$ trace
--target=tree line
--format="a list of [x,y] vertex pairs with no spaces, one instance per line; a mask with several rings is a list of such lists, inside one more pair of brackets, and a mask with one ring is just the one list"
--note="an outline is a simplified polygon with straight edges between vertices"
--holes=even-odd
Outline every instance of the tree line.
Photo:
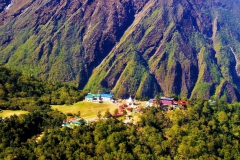
[[[172,110],[164,113],[159,107],[145,108],[136,125],[131,124],[125,124],[119,120],[111,118],[107,120],[103,120],[85,125],[77,126],[73,128],[61,127],[62,122],[67,118],[62,112],[51,110],[50,104],[70,104],[83,98],[85,93],[74,87],[59,83],[44,82],[33,77],[27,77],[18,72],[10,70],[4,67],[0,67],[0,109],[23,109],[31,112],[28,114],[18,116],[14,115],[9,118],[0,118],[0,159],[87,159],[134,159],[220,159],[240,159],[240,149],[239,145],[240,135],[240,103],[228,104],[223,101],[218,101],[214,104],[204,100],[199,99],[191,100],[186,110]],[[42,138],[38,141],[35,140],[43,132]]]
[[31,76],[30,77],[22,75],[21,73],[7,68],[3,66],[0,66],[0,109],[9,109],[16,110],[20,109],[29,111],[33,111],[36,107],[44,105],[63,104],[72,104],[78,101],[83,99],[86,94],[85,92],[78,90],[78,88],[71,86],[58,82],[45,82]]
[[[108,159],[126,159],[131,160],[140,159],[144,160],[149,159],[240,159],[240,149],[239,144],[240,136],[240,103],[228,104],[220,101],[213,105],[207,101],[201,100],[195,100],[190,103],[187,110],[172,110],[165,113],[158,107],[148,108],[144,109],[139,121],[136,125],[130,124],[125,124],[121,121],[113,118],[71,128],[63,127],[60,126],[61,121],[65,116],[57,111],[44,112],[40,110],[20,117],[12,116],[8,120],[0,121],[0,127],[3,128],[0,132],[0,152],[0,159],[8,158],[11,159],[49,159],[91,159],[95,160]],[[40,141],[36,142],[36,133],[39,133],[44,130],[44,135]]]

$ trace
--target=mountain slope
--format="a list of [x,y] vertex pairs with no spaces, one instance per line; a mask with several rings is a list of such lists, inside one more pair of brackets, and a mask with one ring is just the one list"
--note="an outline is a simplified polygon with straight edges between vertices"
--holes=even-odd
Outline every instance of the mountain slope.
[[197,0],[173,0],[169,1],[159,0],[119,0],[115,1],[111,0],[104,1],[94,0],[43,0],[27,1],[17,0],[13,1],[1,0],[0,13],[0,63],[16,69],[20,69],[26,74],[35,74],[43,79],[58,80],[72,83],[88,91],[111,91],[119,97],[134,95],[139,98],[152,97],[157,93],[162,92],[167,95],[172,93],[188,97],[208,98],[212,97],[224,99],[228,101],[240,101],[240,95],[239,91],[240,83],[239,79],[240,73],[239,60],[240,42],[240,20],[238,16],[240,5],[240,0],[214,0],[207,1]]
[[[100,67],[96,69],[86,88],[91,88],[100,84],[105,88],[112,88],[115,93],[119,94],[119,89],[118,84],[122,85],[124,80],[128,82],[129,78],[118,74],[113,74],[113,72],[120,72],[116,69],[121,64],[117,63],[124,61],[123,56],[126,60],[131,54],[129,53],[137,54],[145,63],[145,68],[148,68],[149,75],[153,75],[155,80],[163,92],[167,95],[174,93],[189,97],[208,98],[212,96],[216,98],[223,98],[229,101],[239,101],[239,77],[238,73],[239,65],[238,59],[239,55],[239,34],[237,30],[240,27],[236,25],[239,20],[236,16],[239,10],[235,8],[236,10],[230,11],[226,8],[233,8],[240,5],[240,3],[235,1],[230,6],[224,5],[230,2],[223,2],[223,4],[211,1],[206,4],[208,2],[183,1],[171,1],[167,2],[154,0],[147,3],[140,13],[135,16],[135,20],[125,33],[110,55],[106,59],[106,63],[102,63]],[[137,91],[144,90],[141,86],[155,84],[148,81],[143,82],[138,82],[137,88],[132,92],[128,90],[128,93],[132,94],[136,93],[136,96],[140,96]],[[107,81],[109,76],[113,79],[118,79],[115,86],[107,85],[101,82]],[[227,14],[231,14],[236,21],[223,16]],[[133,88],[131,82],[129,85],[122,88],[120,90],[126,90],[125,88]],[[136,74],[140,75],[144,69],[138,73],[135,69]],[[111,64],[107,61],[111,57]],[[132,61],[125,60],[128,62],[125,66]],[[96,82],[93,86],[92,81]],[[134,62],[138,63],[139,59]],[[238,34],[230,34],[234,32]],[[102,73],[106,73],[103,77]]]
[[[8,6],[6,5],[4,10],[1,14],[3,18],[0,37],[1,63],[16,68],[22,68],[24,73],[37,75],[45,79],[59,79],[63,81],[73,81],[81,87],[85,85],[93,70],[110,51],[121,36],[126,28],[130,25],[133,20],[135,10],[141,8],[141,5],[135,6],[129,1],[106,1],[74,1],[66,0],[62,1],[56,0],[37,0],[28,2],[22,1],[14,1]],[[24,7],[20,11],[16,11],[21,2],[25,2]]]

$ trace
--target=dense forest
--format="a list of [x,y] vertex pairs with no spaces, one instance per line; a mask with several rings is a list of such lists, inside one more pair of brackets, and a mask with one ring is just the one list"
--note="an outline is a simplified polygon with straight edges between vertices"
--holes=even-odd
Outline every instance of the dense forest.
[[18,72],[10,70],[4,67],[0,67],[0,109],[20,109],[29,111],[28,114],[18,116],[14,115],[8,118],[0,118],[0,159],[38,159],[42,160],[49,159],[91,159],[95,160],[108,159],[125,159],[129,160],[134,159],[220,159],[240,159],[240,103],[227,104],[223,101],[216,101],[216,103],[210,103],[209,101],[198,99],[193,99],[189,102],[186,110],[177,109],[168,111],[162,111],[160,106],[146,108],[139,114],[140,119],[138,122],[126,124],[120,120],[112,118],[90,123],[72,128],[62,127],[61,124],[66,119],[66,115],[56,110],[51,109],[50,104],[70,104],[83,98],[85,93],[73,87],[59,83],[44,82],[32,77],[27,77]]
[[31,76],[25,76],[18,72],[7,68],[0,65],[0,109],[20,109],[30,111],[34,110],[39,106],[55,104],[71,104],[75,102],[83,99],[86,93],[77,89],[76,87],[71,86],[58,82],[45,82],[39,79],[37,79]]
[[[65,116],[57,111],[51,111],[37,110],[26,115],[18,116],[13,116],[0,121],[0,159],[82,159],[95,159],[99,160],[104,159],[140,159],[144,160],[149,159],[240,159],[239,135],[240,131],[240,103],[228,104],[220,101],[212,106],[208,101],[200,100],[196,100],[191,102],[187,110],[173,110],[166,113],[162,112],[160,108],[154,107],[144,109],[140,120],[137,125],[126,124],[116,119],[101,120],[87,125],[77,126],[75,128],[59,127]],[[36,141],[37,134],[44,132],[43,136],[40,141]]]

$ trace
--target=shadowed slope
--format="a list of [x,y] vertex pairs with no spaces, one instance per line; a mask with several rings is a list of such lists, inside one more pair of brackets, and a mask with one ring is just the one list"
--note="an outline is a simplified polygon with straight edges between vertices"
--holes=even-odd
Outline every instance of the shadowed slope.
[[215,0],[206,1],[198,0],[172,0],[168,1],[160,0],[139,1],[135,0],[114,1],[110,0],[105,1],[93,0],[58,0],[14,1],[2,0],[0,7],[0,63],[16,69],[21,69],[23,73],[37,75],[43,79],[58,80],[73,83],[79,87],[91,91],[102,90],[111,91],[120,97],[134,95],[139,98],[150,97],[162,91],[165,95],[175,94],[187,97],[210,98],[210,97],[221,98],[230,101],[239,101],[239,74],[240,33],[240,19],[238,15],[240,6],[240,0],[225,0],[221,1]]

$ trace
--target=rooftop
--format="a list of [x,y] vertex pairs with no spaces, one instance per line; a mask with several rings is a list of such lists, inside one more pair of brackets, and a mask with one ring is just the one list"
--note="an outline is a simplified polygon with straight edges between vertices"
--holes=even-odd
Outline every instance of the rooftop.
[[88,93],[88,95],[84,98],[88,98],[101,97],[99,96],[106,98],[110,98],[114,96],[113,94],[105,93],[100,94],[96,94]]
[[167,97],[161,97],[161,100],[168,100],[173,101],[174,99],[175,98]]
[[110,98],[114,96],[113,94],[102,93],[101,95],[100,93],[101,97]]

